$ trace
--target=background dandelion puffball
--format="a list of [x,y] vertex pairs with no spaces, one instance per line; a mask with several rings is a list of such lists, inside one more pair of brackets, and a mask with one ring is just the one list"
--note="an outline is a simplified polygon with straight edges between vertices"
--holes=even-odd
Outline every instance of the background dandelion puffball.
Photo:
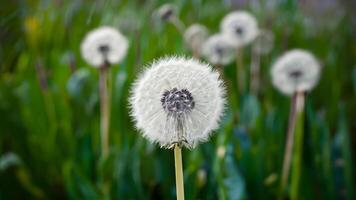
[[105,63],[105,59],[110,64],[115,64],[120,62],[126,55],[128,47],[128,42],[126,38],[116,29],[108,26],[104,26],[93,30],[87,34],[81,44],[81,52],[82,56],[86,62],[94,67],[100,67]]
[[158,8],[158,10],[156,10],[156,15],[158,15],[158,16],[161,20],[166,21],[170,20],[174,17],[175,17],[177,13],[177,9],[175,5],[168,3],[166,4],[165,4]]
[[321,68],[318,62],[311,53],[304,50],[297,49],[289,51],[284,54],[279,58],[277,60],[272,67],[271,71],[272,81],[273,85],[279,90],[283,93],[287,95],[292,95],[298,91],[310,91],[317,83],[319,79]]
[[[219,78],[219,74],[208,65],[193,59],[188,59],[181,57],[168,57],[159,60],[151,64],[138,79],[134,84],[130,100],[131,114],[136,124],[136,126],[143,134],[143,136],[152,142],[157,143],[166,148],[183,139],[182,145],[189,148],[193,148],[200,142],[206,141],[213,130],[217,129],[221,117],[223,112],[225,101],[224,96],[225,90],[222,82]],[[183,138],[179,138],[177,130],[177,121],[176,115],[169,113],[173,111],[181,110],[183,118],[181,122],[183,132]]]
[[202,53],[205,58],[211,63],[215,65],[226,65],[230,63],[234,60],[235,56],[235,49],[230,43],[228,38],[223,34],[216,34],[211,36],[207,39],[203,45],[202,49]]
[[254,16],[253,16],[249,13],[245,11],[234,11],[225,16],[222,21],[220,25],[221,32],[227,35],[230,39],[234,46],[238,47],[249,44],[249,43],[253,41],[258,34],[258,25],[256,20]]
[[273,48],[274,46],[274,33],[271,31],[263,29],[260,29],[258,34],[253,42],[253,47],[256,52],[262,55],[268,54]]
[[208,29],[204,26],[200,24],[194,24],[190,26],[189,26],[187,30],[185,31],[184,36],[185,41],[186,45],[188,45],[190,49],[199,53],[201,52],[202,46],[206,39],[208,38],[209,34]]

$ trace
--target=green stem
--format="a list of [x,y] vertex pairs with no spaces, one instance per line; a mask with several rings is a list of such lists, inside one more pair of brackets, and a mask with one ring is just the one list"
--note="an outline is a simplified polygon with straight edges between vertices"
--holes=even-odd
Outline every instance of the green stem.
[[176,186],[177,200],[184,200],[184,189],[183,172],[182,161],[181,148],[178,146],[180,145],[175,145],[174,149],[175,165],[176,184]]
[[184,23],[177,17],[175,16],[171,18],[170,21],[177,29],[180,33],[183,37],[185,31],[185,27]]
[[238,48],[236,54],[236,71],[237,87],[239,91],[239,94],[242,95],[245,89],[245,78],[243,60],[243,48],[241,47],[242,48]]
[[101,114],[100,118],[100,126],[101,146],[101,153],[103,158],[106,158],[108,154],[109,150],[109,141],[108,143],[109,135],[109,104],[108,83],[108,65],[103,65],[100,69],[99,85],[100,101],[100,110]]
[[[299,141],[301,139],[302,135],[300,128],[304,127],[303,126],[303,120],[299,118],[303,116],[304,102],[304,93],[302,92],[297,92],[293,95],[290,108],[289,122],[286,137],[286,146],[283,164],[281,181],[280,192],[280,199],[282,199],[283,198],[285,189],[287,185],[292,157],[293,149],[293,145],[299,145],[301,141]],[[294,148],[300,148],[299,146],[297,147]]]
[[257,50],[252,49],[251,56],[251,60],[250,77],[250,92],[256,95],[258,94],[259,87],[260,71],[260,54],[255,51]]
[[299,190],[300,182],[302,174],[302,162],[303,144],[303,140],[304,132],[303,134],[304,124],[304,93],[302,92],[297,92],[296,107],[296,118],[295,139],[295,147],[293,152],[293,156],[291,184],[291,200],[295,200],[299,199],[299,195],[300,191]]
[[227,90],[228,97],[229,101],[229,105],[231,106],[231,110],[233,110],[233,123],[237,123],[238,119],[239,116],[238,115],[239,103],[238,99],[239,99],[238,95],[236,98],[235,94],[237,93],[231,91],[233,91],[233,85],[231,82],[225,75],[223,66],[220,64],[216,64],[215,67],[219,73],[222,80],[225,82]]

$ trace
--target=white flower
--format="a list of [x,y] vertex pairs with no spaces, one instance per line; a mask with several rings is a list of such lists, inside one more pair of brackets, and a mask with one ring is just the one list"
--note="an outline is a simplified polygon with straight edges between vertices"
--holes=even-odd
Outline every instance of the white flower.
[[169,21],[170,20],[174,17],[176,16],[177,8],[172,4],[166,3],[168,4],[163,4],[162,6],[157,9],[156,13],[160,18],[161,19],[165,21]]
[[273,49],[274,45],[274,36],[273,32],[264,29],[260,29],[258,34],[253,43],[253,47],[256,52],[260,54],[267,54]]
[[221,31],[221,32],[225,34],[231,38],[231,41],[235,47],[239,47],[248,44],[254,40],[258,33],[258,27],[257,22],[254,16],[253,16],[249,13],[245,11],[235,11],[231,13],[230,13],[224,17],[220,25]]
[[291,95],[298,91],[310,91],[317,83],[319,79],[320,73],[321,68],[318,62],[311,53],[304,50],[295,49],[287,52],[279,58],[277,60],[272,67],[271,71],[272,81],[273,85],[279,90],[283,93],[287,95]]
[[191,49],[195,52],[199,53],[200,54],[203,43],[204,43],[208,36],[209,35],[208,30],[206,27],[200,24],[193,24],[185,31],[184,36],[185,42],[189,47]]
[[87,34],[81,44],[81,53],[85,61],[89,64],[95,67],[100,67],[108,62],[110,64],[115,64],[120,62],[126,55],[128,47],[128,42],[126,38],[117,30],[114,28],[105,26],[95,29]]
[[218,124],[223,112],[225,101],[224,96],[225,92],[223,84],[219,78],[219,74],[211,68],[208,64],[204,64],[196,60],[179,57],[167,57],[154,62],[138,79],[135,83],[132,92],[130,100],[131,114],[135,121],[137,128],[141,130],[144,136],[152,142],[158,143],[163,147],[170,148],[173,144],[177,144],[190,148],[195,147],[199,142],[206,141],[213,130],[218,129]]
[[235,50],[233,46],[231,46],[231,44],[226,36],[222,34],[216,34],[212,36],[211,36],[207,39],[203,45],[202,49],[202,53],[205,58],[211,63],[215,65],[225,65],[230,63],[234,60],[235,56]]

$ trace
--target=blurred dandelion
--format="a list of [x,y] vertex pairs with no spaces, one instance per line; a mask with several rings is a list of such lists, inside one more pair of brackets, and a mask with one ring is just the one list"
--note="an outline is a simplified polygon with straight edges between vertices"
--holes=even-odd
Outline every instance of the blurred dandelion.
[[157,13],[160,18],[164,21],[168,21],[175,17],[177,13],[177,7],[172,4],[168,4],[170,3],[166,4],[165,4],[158,8]]
[[225,16],[221,22],[220,27],[221,28],[221,32],[225,34],[229,37],[232,44],[236,47],[240,47],[248,44],[252,42],[258,34],[258,27],[257,22],[254,16],[253,16],[249,13],[245,11],[234,11]]
[[250,80],[250,90],[253,94],[257,94],[259,89],[260,81],[260,68],[261,56],[267,54],[271,51],[274,46],[274,33],[269,30],[264,29],[260,29],[258,34],[253,43],[252,51],[251,56]]
[[279,58],[274,64],[271,70],[272,80],[273,85],[280,91],[285,94],[290,96],[299,91],[304,92],[311,91],[317,83],[319,79],[320,73],[320,66],[318,62],[313,55],[306,51],[297,49],[289,51]]
[[83,40],[81,44],[81,50],[82,56],[87,63],[94,67],[98,68],[100,71],[99,88],[100,98],[100,102],[101,118],[100,122],[101,136],[101,149],[102,157],[106,158],[109,152],[109,132],[110,110],[110,92],[108,78],[110,78],[109,69],[111,64],[116,64],[122,61],[122,60],[126,55],[128,47],[128,41],[119,31],[114,28],[105,26],[95,29],[87,34]]
[[172,23],[178,30],[182,34],[184,34],[185,27],[184,23],[180,20],[178,16],[177,11],[178,10],[176,6],[172,4],[168,3],[166,4],[164,4],[161,6],[153,13],[154,17],[158,17],[161,21],[168,22]]
[[321,67],[312,54],[304,50],[297,49],[289,51],[277,59],[271,70],[272,80],[273,84],[278,90],[287,95],[292,95],[291,107],[290,109],[289,122],[286,137],[286,147],[282,169],[281,186],[281,196],[282,198],[286,186],[288,182],[289,172],[293,153],[293,168],[291,187],[291,199],[298,199],[300,174],[301,158],[303,142],[304,110],[304,106],[305,92],[307,92],[314,88],[319,79]]
[[82,56],[87,63],[94,67],[100,68],[104,65],[111,64],[116,64],[120,62],[126,55],[128,47],[128,41],[119,31],[111,27],[105,26],[93,30],[87,34],[81,44],[81,52]]
[[208,29],[204,26],[200,24],[194,24],[190,26],[189,26],[185,32],[184,33],[184,38],[186,45],[188,45],[190,49],[191,49],[195,58],[199,58],[200,57],[203,44],[207,38],[209,34]]
[[202,54],[208,61],[214,65],[219,66],[226,65],[232,62],[235,56],[235,49],[230,44],[228,39],[225,35],[221,34],[217,34],[210,36],[204,43],[202,47]]
[[251,43],[255,39],[258,34],[258,26],[257,21],[254,16],[249,13],[245,11],[235,11],[226,15],[221,22],[220,25],[221,32],[229,38],[229,42],[236,48],[236,63],[237,67],[236,71],[237,85],[241,94],[244,92],[246,83],[246,76],[243,61],[243,47]]
[[258,34],[253,42],[253,50],[257,53],[261,55],[263,55],[267,54],[273,49],[274,45],[274,34],[272,31],[265,29],[260,29],[258,33]]
[[193,59],[188,59],[180,57],[167,57],[154,62],[138,79],[134,85],[130,99],[131,113],[137,127],[149,141],[160,144],[163,148],[170,148],[174,147],[176,170],[177,194],[178,199],[184,198],[181,156],[181,147],[193,148],[200,142],[207,141],[213,130],[217,129],[223,112],[225,102],[224,95],[224,87],[222,82],[219,78],[219,74],[208,65]]

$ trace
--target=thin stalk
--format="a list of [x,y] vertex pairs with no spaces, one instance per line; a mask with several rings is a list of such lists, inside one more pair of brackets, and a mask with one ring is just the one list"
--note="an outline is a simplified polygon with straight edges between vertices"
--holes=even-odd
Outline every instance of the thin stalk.
[[185,27],[184,23],[178,18],[179,17],[173,16],[169,21],[176,27],[183,37],[185,31]]
[[109,67],[108,64],[104,64],[100,69],[99,82],[100,103],[100,110],[101,114],[100,119],[101,149],[102,157],[105,158],[107,157],[109,150],[109,140],[108,142],[109,136],[109,104],[108,83],[108,71]]
[[37,77],[39,81],[41,90],[44,100],[45,108],[47,112],[47,115],[49,123],[49,130],[51,134],[52,142],[54,142],[56,136],[57,128],[57,122],[55,108],[52,95],[49,90],[48,85],[45,69],[44,69],[42,64],[38,62],[35,66]]
[[251,55],[252,56],[251,61],[250,78],[250,89],[251,93],[255,94],[256,96],[258,93],[259,88],[260,70],[260,60],[261,56],[257,51],[253,49]]
[[239,105],[239,99],[238,95],[237,97],[233,94],[237,94],[231,91],[233,91],[233,85],[229,79],[225,76],[224,71],[224,67],[220,64],[216,64],[215,67],[219,73],[220,74],[220,78],[225,82],[227,88],[227,92],[230,104],[229,102],[230,107],[231,105],[231,110],[233,110],[233,123],[237,123],[238,119],[238,112],[237,112]]
[[194,49],[193,52],[193,58],[197,59],[198,61],[200,58],[200,52],[198,50]]
[[181,147],[178,146],[180,145],[175,145],[174,149],[175,165],[176,184],[176,186],[177,200],[184,200],[184,189],[183,172],[182,162]]
[[224,74],[224,70],[222,65],[220,64],[216,64],[215,67],[220,75],[220,78],[224,80],[225,82],[226,80],[226,78]]
[[291,200],[296,200],[300,199],[299,196],[300,191],[299,190],[300,182],[302,174],[302,163],[303,143],[303,139],[304,133],[303,129],[304,125],[304,93],[302,92],[298,92],[297,95],[297,101],[296,118],[295,139],[295,147],[293,153],[292,173],[291,182]]
[[238,48],[236,54],[236,72],[237,86],[240,95],[243,94],[245,87],[245,78],[243,60],[243,48],[241,47],[242,48]]
[[290,166],[291,162],[292,153],[294,141],[294,132],[296,120],[296,112],[297,94],[295,93],[292,98],[290,106],[289,120],[287,132],[286,137],[286,144],[284,158],[282,171],[281,184],[281,196],[283,196],[284,191],[288,181],[289,173]]

